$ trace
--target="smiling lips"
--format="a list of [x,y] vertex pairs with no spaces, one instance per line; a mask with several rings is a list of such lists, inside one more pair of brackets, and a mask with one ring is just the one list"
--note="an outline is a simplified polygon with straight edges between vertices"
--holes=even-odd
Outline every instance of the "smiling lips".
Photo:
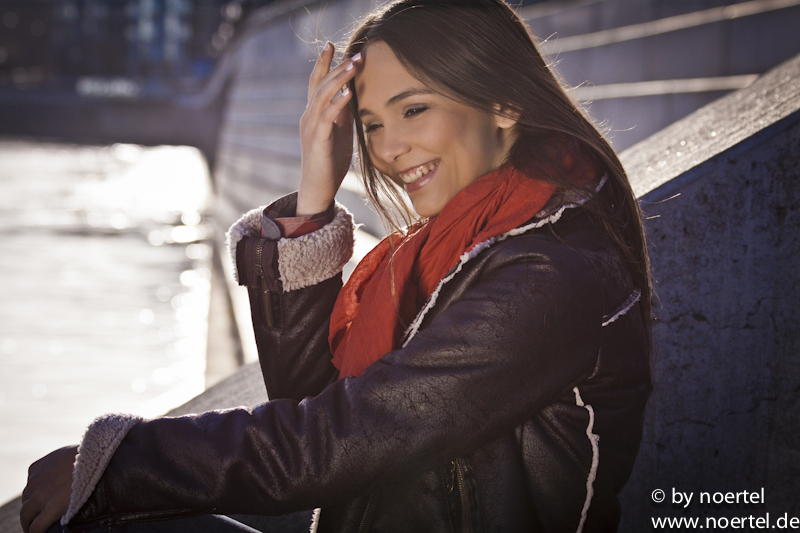
[[427,163],[414,168],[409,171],[399,174],[402,181],[407,185],[413,184],[437,168],[439,164],[439,160]]

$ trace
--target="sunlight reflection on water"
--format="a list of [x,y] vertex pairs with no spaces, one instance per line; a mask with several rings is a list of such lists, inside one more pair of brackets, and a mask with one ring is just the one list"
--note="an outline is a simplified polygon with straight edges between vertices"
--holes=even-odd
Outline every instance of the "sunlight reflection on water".
[[0,501],[15,496],[23,488],[28,464],[53,449],[78,440],[88,424],[104,412],[127,412],[149,417],[160,415],[204,391],[207,324],[210,294],[212,229],[207,218],[211,191],[207,165],[197,149],[186,147],[145,147],[121,144],[103,147],[70,146],[7,141],[0,143],[0,281],[5,290],[0,305],[0,476],[4,481]]

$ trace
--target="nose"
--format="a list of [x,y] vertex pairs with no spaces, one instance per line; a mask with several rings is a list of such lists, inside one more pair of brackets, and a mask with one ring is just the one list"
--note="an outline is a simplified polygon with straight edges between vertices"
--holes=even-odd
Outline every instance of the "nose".
[[390,164],[395,162],[403,155],[409,152],[411,147],[406,136],[401,128],[396,128],[384,127],[382,132],[375,147],[376,151],[380,158]]

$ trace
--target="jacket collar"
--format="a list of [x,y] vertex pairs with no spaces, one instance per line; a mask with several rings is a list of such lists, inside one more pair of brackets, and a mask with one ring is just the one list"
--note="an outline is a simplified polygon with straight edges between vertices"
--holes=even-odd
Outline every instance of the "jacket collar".
[[[402,347],[406,347],[416,334],[428,312],[433,308],[444,285],[456,277],[463,268],[465,264],[486,249],[513,236],[524,234],[549,224],[556,224],[566,210],[579,207],[594,196],[585,194],[581,191],[564,191],[554,195],[534,217],[530,222],[507,232],[490,238],[478,244],[460,256],[458,263],[442,278],[426,303],[409,326],[404,334]],[[594,191],[595,196],[608,181],[608,175],[603,175]]]

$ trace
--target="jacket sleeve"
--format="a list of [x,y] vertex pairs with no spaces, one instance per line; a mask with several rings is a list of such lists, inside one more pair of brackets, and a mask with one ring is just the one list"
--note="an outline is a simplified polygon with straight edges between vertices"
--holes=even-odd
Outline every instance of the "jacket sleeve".
[[[251,307],[251,314],[263,377],[270,399],[290,398],[299,401],[305,397],[317,394],[339,375],[331,363],[331,355],[328,345],[328,331],[330,314],[342,283],[342,269],[352,256],[354,226],[351,214],[340,204],[335,204],[331,221],[312,232],[292,238],[262,239],[260,230],[263,208],[254,209],[234,224],[228,234],[229,246],[239,284],[247,286]],[[272,214],[293,215],[297,195],[293,193],[278,200],[267,209]]]
[[[312,217],[295,217],[296,192],[281,198],[266,208],[256,208],[245,214],[232,226],[227,235],[228,245],[234,265],[234,278],[249,291],[252,318],[259,354],[259,359],[268,393],[271,398],[301,399],[318,393],[338,377],[338,372],[331,362],[331,355],[328,345],[328,327],[331,310],[342,284],[341,271],[352,255],[354,226],[351,214],[341,204],[335,204],[327,210]],[[67,512],[61,521],[66,525],[96,490],[97,483],[116,450],[130,429],[142,421],[141,417],[119,414],[112,414],[97,418],[88,428],[81,443],[73,472],[72,494]],[[291,218],[268,219],[271,238],[266,239],[263,224],[266,216]],[[282,237],[285,233],[292,234],[292,238]]]
[[456,301],[432,319],[404,348],[388,353],[357,378],[349,377],[330,384],[319,395],[301,400],[275,400],[251,409],[237,409],[140,422],[123,439],[91,496],[74,521],[117,521],[132,517],[201,512],[278,514],[334,504],[398,479],[424,472],[473,450],[521,424],[592,372],[600,346],[602,311],[600,282],[590,265],[576,251],[552,241],[532,253],[487,267]]

